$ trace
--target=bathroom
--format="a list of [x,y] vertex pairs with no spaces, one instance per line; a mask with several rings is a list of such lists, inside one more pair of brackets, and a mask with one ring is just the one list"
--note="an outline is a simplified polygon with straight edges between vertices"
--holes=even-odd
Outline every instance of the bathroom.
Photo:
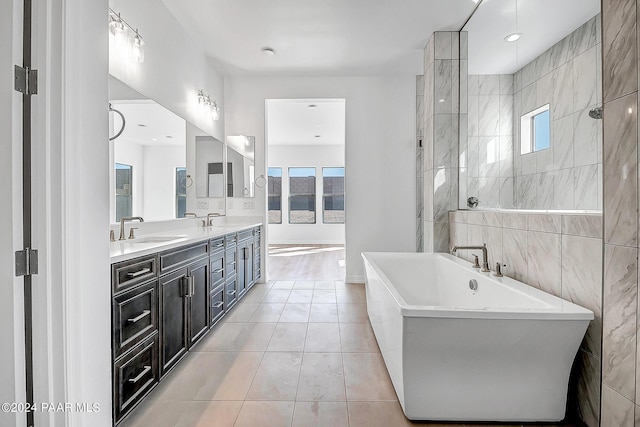
[[[467,157],[447,156],[447,166],[426,162],[429,140],[437,153],[442,134],[420,126],[419,114],[449,115],[452,133],[449,142],[465,153],[457,128],[460,112],[453,104],[439,103],[415,83],[429,77],[423,50],[431,39],[435,61],[453,67],[465,61],[453,47],[456,33],[477,5],[471,0],[459,0],[447,6],[428,1],[433,11],[419,34],[419,62],[390,54],[394,47],[382,47],[381,71],[300,70],[277,74],[278,46],[274,57],[260,56],[254,60],[267,71],[260,76],[243,70],[243,64],[221,70],[194,35],[196,28],[209,27],[205,14],[190,13],[177,2],[67,1],[34,5],[32,67],[39,70],[39,89],[32,102],[33,165],[31,198],[33,247],[39,251],[38,274],[33,276],[33,371],[36,377],[35,402],[100,402],[103,411],[91,413],[68,412],[36,413],[37,425],[111,425],[111,327],[110,246],[107,236],[110,222],[109,145],[104,143],[111,131],[105,111],[109,101],[109,72],[221,142],[233,135],[255,136],[255,177],[266,176],[264,99],[346,98],[346,166],[345,283],[365,283],[361,251],[448,252],[453,245],[487,242],[491,269],[498,261],[508,265],[504,274],[585,307],[596,315],[575,365],[583,372],[576,385],[574,408],[587,425],[633,425],[640,412],[637,408],[637,270],[638,233],[637,122],[638,56],[636,1],[604,1],[596,25],[601,28],[601,45],[594,50],[602,67],[602,91],[591,108],[604,107],[603,120],[584,118],[601,126],[602,144],[582,150],[596,159],[583,161],[579,166],[595,166],[595,185],[585,183],[582,197],[568,185],[538,192],[522,205],[515,196],[509,205],[485,206],[507,210],[466,210],[467,197],[476,196],[481,203],[504,202],[504,187],[479,186],[487,180],[471,173],[473,150],[466,149]],[[23,278],[15,276],[15,252],[24,248],[22,206],[22,94],[6,86],[0,116],[11,142],[2,144],[3,195],[13,202],[3,204],[2,272],[5,284],[0,292],[3,331],[13,350],[2,355],[2,402],[25,402]],[[110,69],[107,8],[115,10],[145,38],[145,61],[134,66],[122,64]],[[10,1],[3,17],[3,78],[14,80],[14,64],[22,64],[22,1]],[[253,204],[231,198],[223,202],[224,218],[265,217],[266,201],[257,188]],[[202,116],[196,94],[202,88],[220,107],[221,119]],[[24,413],[0,414],[6,425],[26,425]],[[474,91],[473,74],[469,72],[467,103],[491,95]],[[544,182],[543,172],[537,166],[513,164],[513,170],[529,168],[527,175]],[[200,218],[218,209],[219,201],[211,200],[207,208],[190,207]],[[153,223],[148,221],[136,231],[141,238]],[[469,147],[486,134],[473,135],[469,127]],[[234,28],[234,32],[251,31],[251,22]],[[449,56],[438,50],[449,37]],[[437,185],[440,169],[447,178],[445,186]],[[410,64],[410,72],[401,71],[393,65]],[[581,170],[583,176],[593,176],[593,168]],[[428,7],[409,2],[418,11]],[[421,135],[425,150],[417,150]],[[470,170],[458,171],[465,161]],[[253,47],[257,53],[268,42]],[[519,194],[516,181],[511,194]],[[578,206],[580,200],[596,204]],[[551,199],[537,196],[554,193]]]

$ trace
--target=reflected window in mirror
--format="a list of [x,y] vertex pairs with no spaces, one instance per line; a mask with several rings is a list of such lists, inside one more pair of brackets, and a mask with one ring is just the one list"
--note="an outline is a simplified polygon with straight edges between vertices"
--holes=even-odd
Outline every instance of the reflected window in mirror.
[[186,183],[187,179],[186,174],[186,167],[177,167],[176,170],[176,218],[184,218],[186,211]]
[[344,183],[345,167],[326,167],[322,169],[323,179],[323,223],[328,224],[342,224],[345,222],[344,199]]
[[270,224],[282,224],[282,168],[270,167],[268,170],[268,219]]
[[132,193],[133,169],[131,165],[116,163],[115,166],[116,216],[116,221],[120,221],[124,217],[132,216]]
[[316,224],[316,211],[315,207],[316,193],[316,169],[312,167],[289,168],[289,224]]
[[550,148],[551,141],[550,130],[550,112],[549,103],[543,106],[521,116],[521,153],[522,155],[543,150]]

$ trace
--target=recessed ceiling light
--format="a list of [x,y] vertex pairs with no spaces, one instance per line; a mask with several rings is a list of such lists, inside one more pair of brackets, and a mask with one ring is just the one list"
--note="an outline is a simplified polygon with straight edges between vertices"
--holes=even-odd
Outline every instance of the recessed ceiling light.
[[446,99],[442,98],[438,100],[439,103],[443,103],[446,101],[444,100]]
[[315,138],[320,138],[320,135],[315,135]]
[[166,137],[167,139],[171,139],[174,137],[170,135],[167,135]]
[[143,124],[138,124],[139,127],[147,127],[147,125]]
[[508,35],[503,39],[508,42],[514,42],[520,39],[522,35],[521,33],[513,33]]
[[308,108],[315,108],[318,106],[315,104],[310,104],[309,103]]
[[158,141],[158,139],[156,138],[152,138],[152,141]]
[[261,50],[263,54],[270,56],[276,55],[275,54],[275,50],[269,47],[263,47]]

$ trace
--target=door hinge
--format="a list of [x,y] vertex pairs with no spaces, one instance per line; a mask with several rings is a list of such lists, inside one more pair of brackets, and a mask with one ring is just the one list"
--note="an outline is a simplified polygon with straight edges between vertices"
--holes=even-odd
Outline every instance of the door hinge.
[[20,251],[15,251],[15,273],[16,277],[23,276],[33,275],[38,274],[38,251],[30,248],[25,249]]
[[27,67],[23,67],[16,65],[14,66],[15,76],[15,82],[14,89],[17,91],[26,95],[33,95],[37,94],[38,72],[37,70],[32,70]]

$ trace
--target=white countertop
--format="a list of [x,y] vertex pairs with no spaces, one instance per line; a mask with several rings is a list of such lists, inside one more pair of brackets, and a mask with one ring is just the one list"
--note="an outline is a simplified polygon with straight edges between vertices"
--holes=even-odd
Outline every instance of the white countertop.
[[223,236],[227,234],[255,227],[261,226],[262,222],[248,222],[244,223],[239,223],[221,224],[208,227],[195,227],[183,228],[138,236],[134,239],[130,240],[115,241],[110,243],[110,262],[114,263],[179,247],[187,244],[205,241],[209,239]]

